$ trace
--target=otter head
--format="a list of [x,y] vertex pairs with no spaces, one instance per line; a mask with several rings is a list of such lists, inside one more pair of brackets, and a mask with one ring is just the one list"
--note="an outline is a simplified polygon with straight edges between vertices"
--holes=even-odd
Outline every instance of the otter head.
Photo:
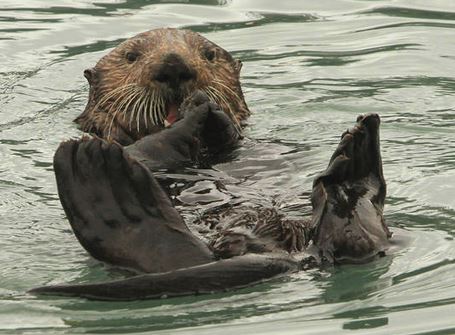
[[176,121],[179,115],[179,108],[184,100],[197,90],[201,90],[223,110],[239,128],[249,115],[249,111],[244,99],[239,79],[241,62],[232,58],[228,52],[195,32],[175,29],[157,29],[142,33],[123,42],[100,60],[95,67],[84,71],[84,75],[90,84],[89,100],[85,110],[75,121],[79,124],[82,130],[93,133],[103,138],[115,140],[122,144],[127,145],[147,135],[160,130]]

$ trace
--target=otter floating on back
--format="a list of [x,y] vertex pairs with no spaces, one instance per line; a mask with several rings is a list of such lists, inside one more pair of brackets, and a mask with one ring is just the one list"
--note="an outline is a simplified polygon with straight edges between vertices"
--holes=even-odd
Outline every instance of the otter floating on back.
[[311,219],[290,220],[273,208],[254,208],[235,205],[207,213],[199,219],[203,222],[211,219],[211,226],[219,228],[208,235],[209,243],[203,242],[190,231],[153,174],[157,169],[170,169],[195,164],[205,157],[233,147],[241,137],[242,124],[249,114],[239,82],[240,62],[233,59],[228,52],[194,32],[174,29],[157,29],[136,36],[124,42],[100,60],[94,68],[84,73],[90,84],[89,101],[85,110],[76,120],[84,130],[97,136],[62,142],[55,155],[54,165],[60,199],[75,234],[84,248],[96,259],[144,273],[122,280],[93,284],[48,286],[32,289],[32,293],[82,296],[95,299],[124,300],[177,296],[220,291],[247,286],[284,274],[305,269],[309,264],[366,262],[384,254],[388,247],[390,234],[382,216],[386,189],[382,168],[379,141],[379,118],[375,113],[359,117],[355,126],[344,134],[330,161],[327,169],[315,179],[312,194],[313,215]]

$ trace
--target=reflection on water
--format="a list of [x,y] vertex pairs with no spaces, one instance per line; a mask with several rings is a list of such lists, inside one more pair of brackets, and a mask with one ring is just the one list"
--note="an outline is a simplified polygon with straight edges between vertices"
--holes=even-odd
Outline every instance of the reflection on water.
[[[454,307],[455,303],[455,221],[455,116],[455,53],[454,34],[455,4],[451,1],[396,0],[282,1],[263,0],[137,1],[40,0],[29,2],[3,0],[0,6],[0,173],[0,333],[21,333],[26,329],[31,333],[119,333],[157,331],[170,333],[225,334],[240,333],[279,334],[368,332],[378,334],[455,333]],[[206,296],[150,301],[112,303],[60,298],[35,298],[25,294],[26,289],[47,283],[94,281],[123,277],[123,273],[90,259],[72,235],[57,197],[52,168],[53,151],[61,140],[80,135],[72,121],[86,106],[87,87],[82,72],[118,43],[139,32],[161,26],[186,27],[199,32],[229,50],[244,63],[242,76],[247,100],[253,112],[247,134],[248,140],[233,161],[218,165],[209,177],[228,180],[233,193],[274,202],[292,215],[309,215],[308,195],[314,175],[325,167],[341,133],[352,124],[358,114],[372,111],[380,114],[384,170],[388,185],[386,218],[393,231],[397,246],[389,256],[369,264],[307,271],[241,291]],[[176,200],[188,220],[194,215],[184,207],[194,204],[193,191],[207,194],[207,203],[229,201],[229,197],[211,183],[195,181],[192,189],[186,190]]]

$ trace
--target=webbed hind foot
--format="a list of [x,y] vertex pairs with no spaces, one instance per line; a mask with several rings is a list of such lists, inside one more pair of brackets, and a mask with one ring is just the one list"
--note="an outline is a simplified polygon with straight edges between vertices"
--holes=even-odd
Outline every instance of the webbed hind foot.
[[54,166],[60,200],[73,230],[80,243],[94,258],[111,264],[130,268],[145,272],[161,272],[206,263],[213,260],[213,255],[206,245],[191,233],[176,210],[151,173],[145,166],[130,157],[120,145],[96,138],[83,140],[73,140],[61,143],[54,157]]
[[313,241],[323,259],[336,263],[353,262],[364,262],[381,253],[387,248],[390,233],[383,219],[383,209],[386,192],[386,185],[383,175],[379,139],[379,129],[380,119],[376,113],[358,117],[356,126],[343,134],[341,141],[331,159],[328,168],[314,180],[312,196],[313,214],[312,226],[314,230]]

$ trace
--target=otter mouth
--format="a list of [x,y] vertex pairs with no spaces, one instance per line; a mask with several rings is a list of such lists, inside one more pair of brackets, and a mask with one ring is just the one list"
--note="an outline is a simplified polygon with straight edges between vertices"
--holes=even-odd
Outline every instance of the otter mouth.
[[204,90],[197,89],[185,96],[165,103],[165,117],[163,121],[165,128],[170,127],[174,123],[180,119],[184,117],[185,111],[192,107],[196,107],[204,103],[213,101],[209,97]]
[[173,102],[167,102],[166,105],[166,116],[164,120],[164,127],[169,127],[179,119],[179,110],[181,103]]

